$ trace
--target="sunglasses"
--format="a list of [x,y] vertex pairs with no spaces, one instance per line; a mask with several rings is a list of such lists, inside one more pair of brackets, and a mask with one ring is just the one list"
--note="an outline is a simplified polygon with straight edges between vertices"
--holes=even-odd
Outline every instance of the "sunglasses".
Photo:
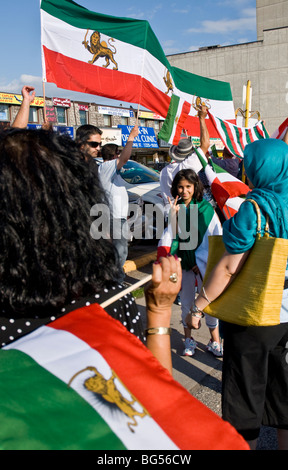
[[101,147],[101,141],[100,143],[92,141],[88,141],[86,142],[90,147],[94,148]]

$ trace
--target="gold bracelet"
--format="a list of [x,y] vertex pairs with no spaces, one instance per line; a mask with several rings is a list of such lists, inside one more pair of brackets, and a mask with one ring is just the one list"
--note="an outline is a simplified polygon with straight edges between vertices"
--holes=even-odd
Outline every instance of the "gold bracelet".
[[171,328],[165,327],[158,327],[154,328],[149,328],[145,330],[145,333],[148,335],[171,335]]

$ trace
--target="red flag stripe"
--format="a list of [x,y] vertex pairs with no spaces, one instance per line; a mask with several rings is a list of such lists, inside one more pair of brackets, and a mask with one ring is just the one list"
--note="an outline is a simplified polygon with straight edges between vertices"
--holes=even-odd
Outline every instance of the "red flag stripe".
[[[50,324],[51,327],[68,331],[88,344],[100,353],[123,382],[128,389],[146,409],[153,418],[180,449],[246,449],[246,445],[233,428],[195,399],[164,369],[145,346],[121,324],[109,316],[99,305],[93,305],[74,311]],[[184,432],[183,424],[187,415],[189,416],[186,432]]]

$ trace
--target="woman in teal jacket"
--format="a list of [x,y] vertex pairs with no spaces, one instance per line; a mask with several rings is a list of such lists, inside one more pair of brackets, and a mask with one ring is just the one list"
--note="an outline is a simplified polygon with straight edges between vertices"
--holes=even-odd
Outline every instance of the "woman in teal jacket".
[[[222,406],[223,418],[231,423],[249,443],[252,449],[256,448],[261,425],[277,428],[279,449],[288,449],[288,290],[288,271],[286,271],[281,312],[279,325],[260,327],[244,327],[227,323],[224,324],[224,348]],[[265,215],[269,215],[269,232],[271,236],[288,239],[288,147],[285,142],[274,139],[262,139],[246,146],[244,153],[244,165],[250,189],[249,198],[255,200],[260,208],[262,220],[262,232],[265,225]],[[202,310],[223,292],[231,280],[231,276],[235,276],[245,261],[255,241],[257,222],[257,215],[252,203],[246,202],[241,205],[237,214],[223,224],[223,240],[226,248],[226,252],[213,271],[205,284],[205,292],[200,294],[187,320],[192,327],[198,329]]]

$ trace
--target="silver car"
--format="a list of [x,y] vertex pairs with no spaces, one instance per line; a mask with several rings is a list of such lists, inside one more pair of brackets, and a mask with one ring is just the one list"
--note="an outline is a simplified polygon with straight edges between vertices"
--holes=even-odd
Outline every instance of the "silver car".
[[164,206],[160,188],[159,173],[135,161],[129,160],[120,171],[120,173],[129,196],[130,212],[128,215],[128,221],[131,232],[131,240],[136,239],[160,239],[164,228]]

